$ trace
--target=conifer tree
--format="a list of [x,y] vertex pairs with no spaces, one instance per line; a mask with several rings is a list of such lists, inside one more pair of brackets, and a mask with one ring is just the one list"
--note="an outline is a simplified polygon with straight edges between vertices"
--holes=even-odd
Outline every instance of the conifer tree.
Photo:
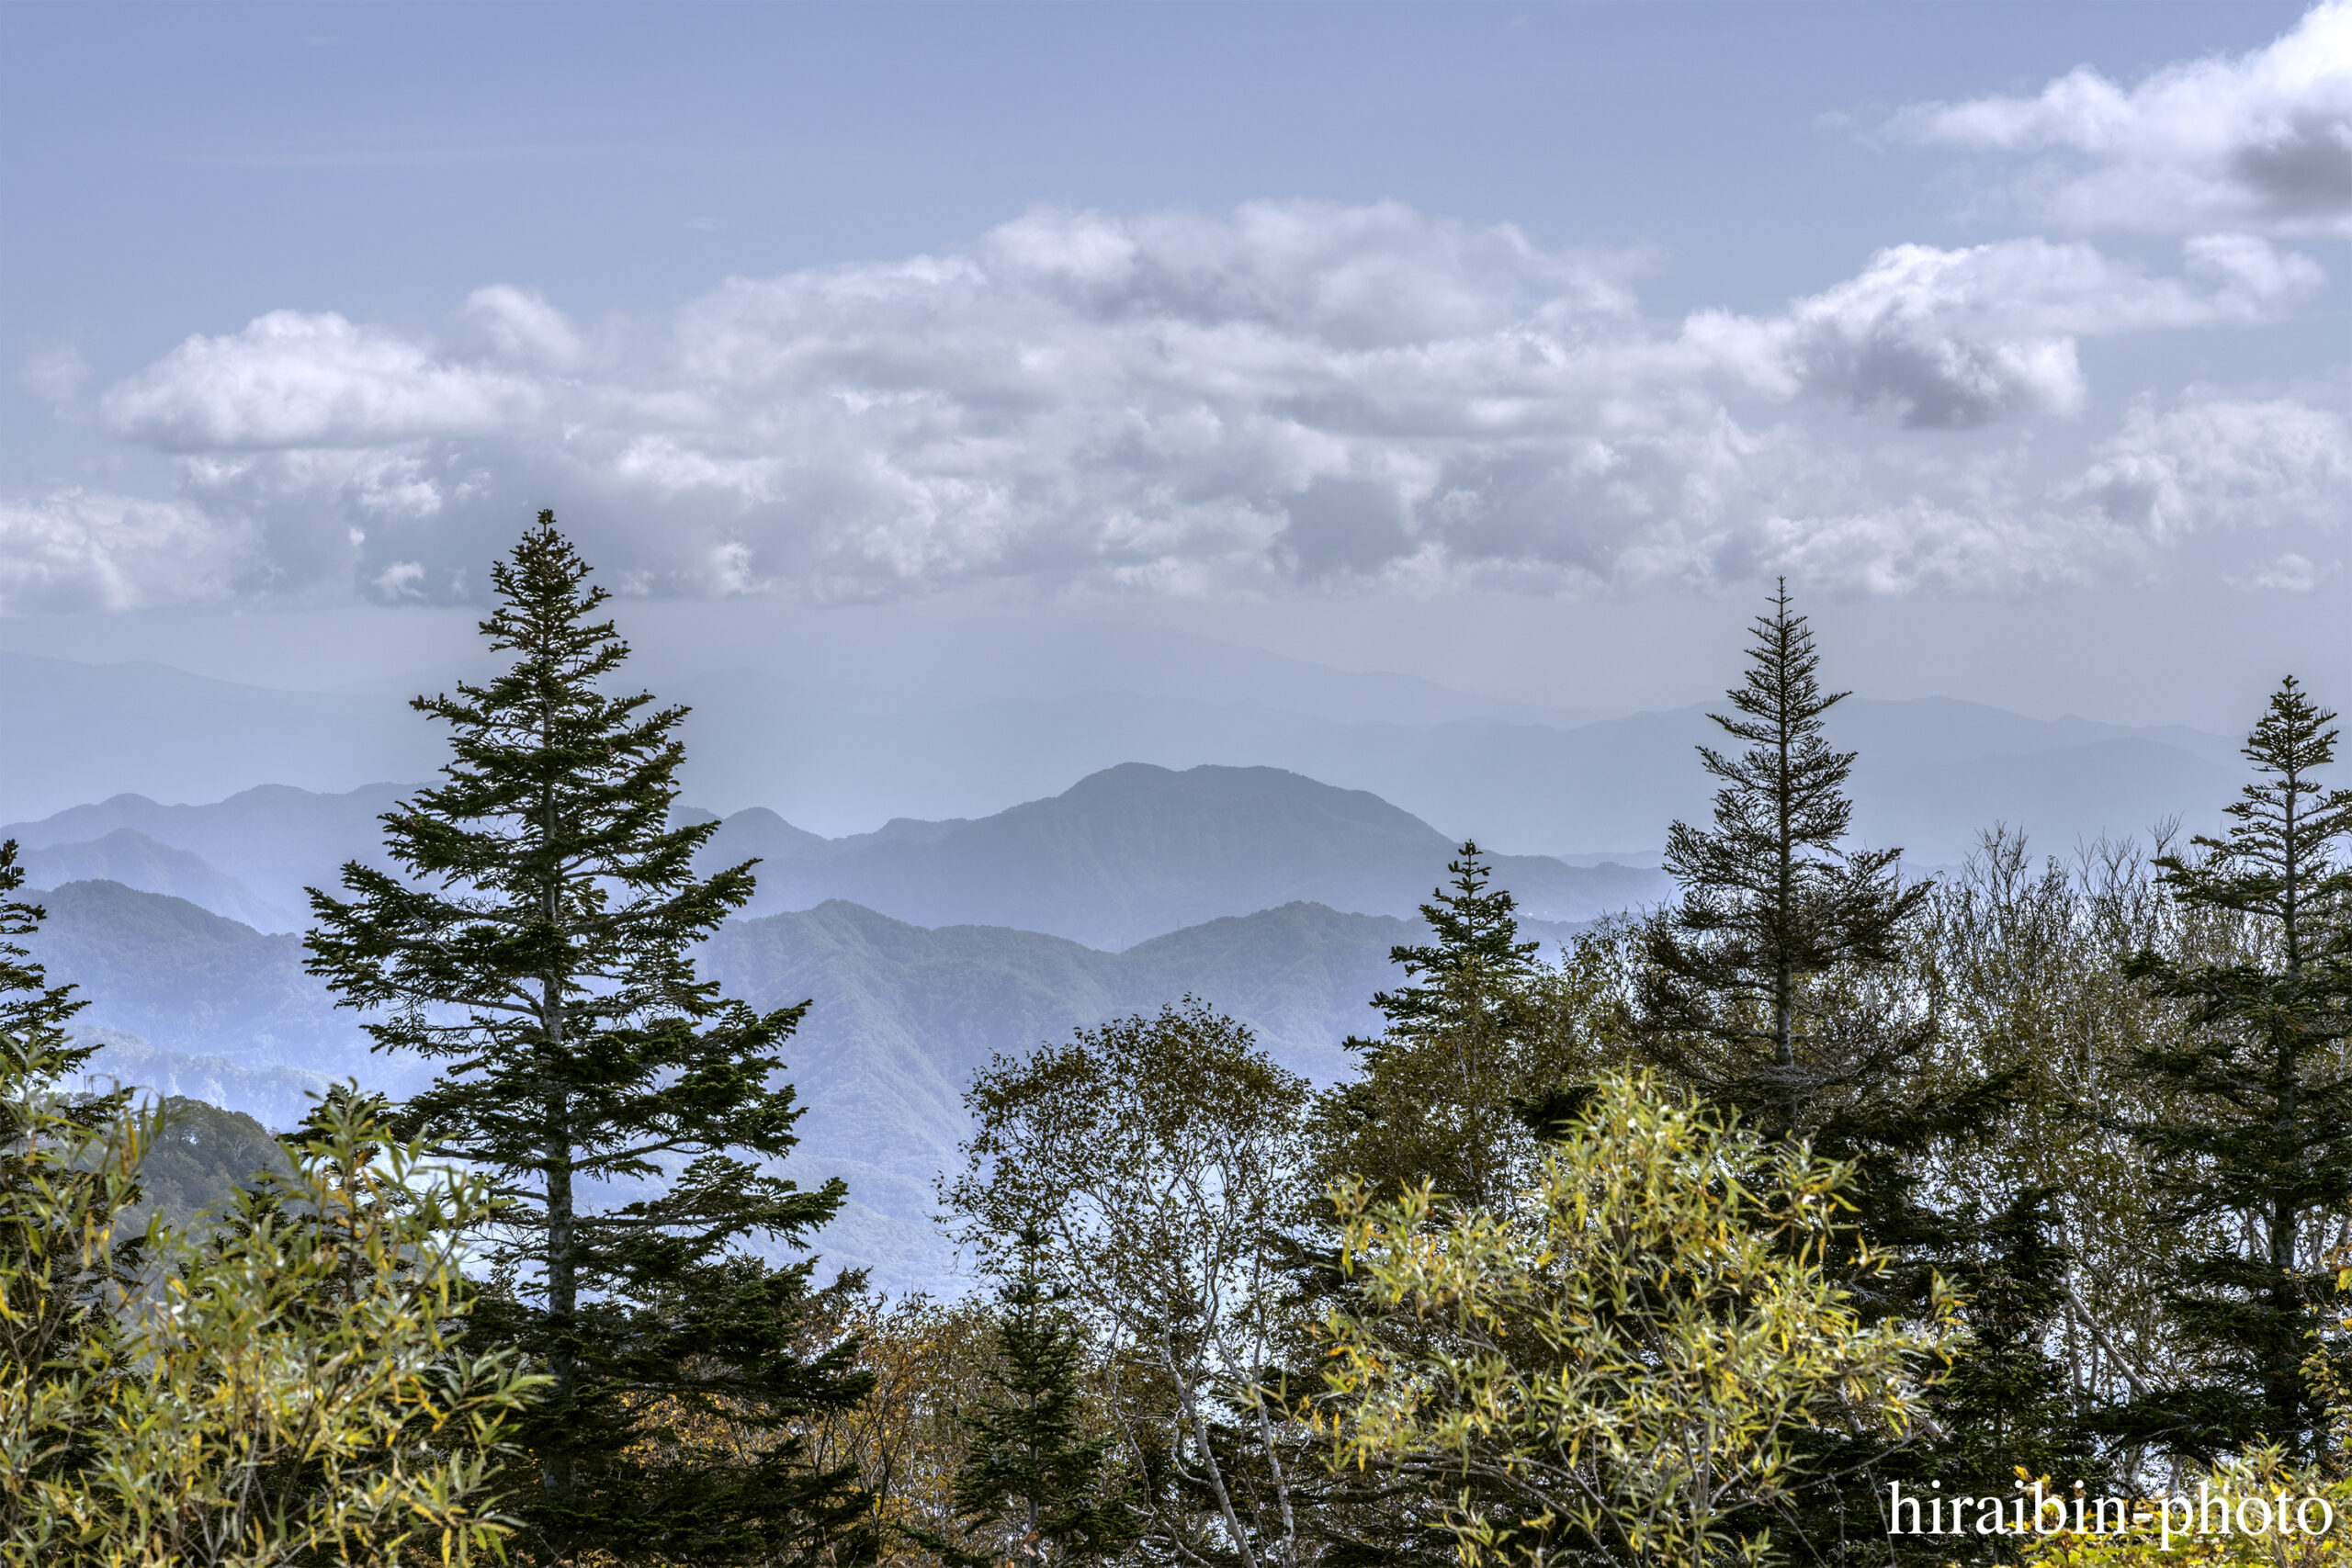
[[1813,1132],[1827,1095],[1880,1081],[1925,1043],[1922,1032],[1883,1014],[1864,1021],[1814,982],[1835,970],[1887,965],[1896,958],[1898,934],[1928,893],[1925,883],[1903,888],[1894,871],[1901,851],[1844,849],[1852,807],[1844,790],[1857,754],[1832,750],[1823,737],[1822,715],[1849,694],[1820,691],[1817,655],[1804,616],[1792,615],[1784,580],[1768,615],[1754,621],[1747,678],[1726,694],[1737,714],[1709,716],[1747,750],[1736,756],[1701,746],[1704,769],[1718,781],[1712,831],[1677,821],[1670,827],[1664,865],[1682,886],[1679,905],[1648,927],[1642,1023],[1652,1055],[1716,1100],[1733,1105],[1771,1136]]
[[1105,1475],[1109,1436],[1089,1438],[1083,1431],[1084,1399],[1080,1379],[1085,1350],[1083,1334],[1055,1305],[1058,1294],[1046,1284],[1039,1260],[1045,1235],[1030,1226],[1016,1238],[1015,1273],[1003,1288],[997,1328],[999,1367],[989,1374],[998,1393],[981,1411],[964,1417],[975,1439],[953,1485],[956,1505],[969,1526],[1000,1539],[999,1550],[973,1562],[1032,1562],[1045,1567],[1114,1557],[1137,1533],[1124,1495]]
[[[1444,1215],[1498,1212],[1537,1177],[1544,1148],[1581,1100],[1578,1089],[1594,1065],[1560,1018],[1559,976],[1535,960],[1540,943],[1521,939],[1513,895],[1492,885],[1490,864],[1476,841],[1466,841],[1447,866],[1448,879],[1419,909],[1432,940],[1390,949],[1406,982],[1372,998],[1387,1024],[1377,1038],[1345,1041],[1361,1064],[1361,1076],[1317,1096],[1310,1124],[1310,1157],[1303,1176],[1299,1222],[1268,1246],[1292,1280],[1289,1309],[1303,1325],[1355,1303],[1363,1285],[1342,1268],[1341,1227],[1329,1195],[1360,1186],[1379,1200],[1400,1200],[1429,1186]],[[1344,1465],[1334,1470],[1304,1452],[1292,1455],[1303,1530],[1320,1542],[1321,1562],[1349,1568],[1432,1568],[1457,1561],[1456,1544],[1417,1481]],[[1286,1342],[1285,1386],[1295,1391],[1322,1387],[1329,1348],[1304,1332]]]
[[1308,1179],[1316,1192],[1342,1177],[1361,1176],[1390,1193],[1427,1179],[1457,1208],[1493,1206],[1532,1167],[1537,1145],[1517,1106],[1523,1098],[1551,1089],[1551,1063],[1542,1059],[1535,942],[1519,940],[1514,899],[1508,890],[1491,886],[1491,867],[1473,840],[1447,866],[1450,881],[1419,908],[1434,941],[1392,947],[1390,960],[1404,969],[1408,984],[1372,998],[1389,1023],[1379,1039],[1346,1041],[1362,1061],[1362,1077],[1321,1098],[1316,1115],[1317,1153]]
[[44,1530],[35,1522],[40,1488],[78,1472],[87,1462],[102,1411],[77,1392],[117,1371],[122,1355],[113,1310],[130,1280],[139,1241],[118,1237],[117,1220],[141,1199],[138,1170],[142,1144],[154,1131],[153,1120],[133,1114],[128,1089],[109,1095],[74,1096],[67,1085],[96,1047],[75,1043],[66,1026],[85,1003],[69,985],[54,985],[23,943],[46,916],[42,907],[14,897],[25,882],[15,840],[0,843],[0,1361],[11,1419],[0,1436],[0,1540],[22,1544],[27,1557],[40,1554]]
[[2143,951],[2126,968],[2185,1009],[2185,1028],[2175,1037],[2135,1052],[2129,1066],[2143,1082],[2186,1094],[2190,1114],[2132,1128],[2149,1154],[2173,1219],[2211,1239],[2181,1264],[2170,1311],[2199,1369],[2193,1382],[2152,1393],[2123,1414],[2125,1427],[2208,1463],[2251,1439],[2274,1442],[2308,1458],[2325,1438],[2325,1401],[2305,1374],[2312,1331],[2333,1292],[2324,1258],[2330,1219],[2352,1209],[2352,870],[2334,858],[2337,844],[2352,835],[2352,791],[2324,786],[2316,774],[2335,761],[2335,714],[2316,706],[2291,676],[2275,693],[2243,750],[2257,776],[2226,809],[2235,822],[2223,838],[2193,840],[2202,857],[2163,856],[2164,880],[2181,904],[2242,923],[2241,953],[2209,962]]
[[[346,864],[342,898],[314,890],[310,967],[369,1021],[377,1048],[413,1052],[442,1065],[441,1077],[401,1107],[395,1123],[440,1156],[495,1175],[509,1208],[483,1241],[494,1287],[475,1313],[476,1332],[507,1337],[552,1379],[520,1435],[536,1473],[518,1503],[526,1559],[548,1564],[593,1547],[621,1562],[855,1562],[865,1550],[861,1501],[843,1472],[811,1472],[786,1427],[799,1414],[852,1403],[863,1389],[845,1346],[807,1354],[803,1319],[812,1263],[775,1269],[741,1250],[749,1237],[797,1243],[839,1207],[841,1182],[807,1191],[760,1168],[793,1147],[797,1110],[777,1054],[806,1006],[759,1014],[695,976],[690,951],[752,895],[751,863],[697,877],[691,862],[715,825],[673,825],[683,709],[604,690],[629,650],[597,610],[608,597],[545,512],[492,574],[499,603],[481,631],[511,662],[495,679],[411,705],[449,727],[453,754],[441,780],[383,817],[388,852],[403,874]],[[720,1416],[766,1426],[773,1441],[719,1450],[695,1440]]]
[[1851,1168],[1851,1224],[1873,1266],[1839,1271],[1866,1322],[1915,1316],[1947,1285],[1965,1297],[1981,1359],[1930,1393],[1935,1435],[1901,1445],[1825,1428],[1806,1440],[1815,1477],[1783,1502],[1779,1533],[1817,1557],[1858,1529],[1876,1539],[1880,1558],[1902,1554],[1872,1519],[1888,1481],[2005,1485],[2017,1457],[2033,1455],[2068,1480],[2091,1466],[2075,1414],[2048,1402],[2016,1404],[2010,1393],[2059,1381],[2041,1332],[2055,1306],[2068,1254],[2052,1243],[2040,1197],[2021,1190],[1988,1211],[1941,1206],[1923,1191],[1924,1156],[1979,1135],[2009,1085],[2001,1076],[1939,1077],[1929,1089],[1924,1070],[1936,1038],[1933,1010],[1901,972],[1909,929],[1931,886],[1899,882],[1899,850],[1848,848],[1853,754],[1830,748],[1822,716],[1849,694],[1823,692],[1815,639],[1782,583],[1752,628],[1746,679],[1727,694],[1736,713],[1710,716],[1746,750],[1736,755],[1702,746],[1703,767],[1718,781],[1711,829],[1672,824],[1665,863],[1682,888],[1679,905],[1645,921],[1633,1026],[1640,1053],[1775,1143],[1799,1142]]

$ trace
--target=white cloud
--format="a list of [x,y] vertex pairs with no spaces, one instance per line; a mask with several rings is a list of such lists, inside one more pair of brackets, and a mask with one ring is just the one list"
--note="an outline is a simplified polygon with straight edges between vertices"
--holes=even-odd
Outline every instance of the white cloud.
[[423,598],[426,570],[421,562],[401,559],[389,565],[372,580],[372,585],[379,598],[392,603]]
[[2288,400],[2245,400],[2195,389],[2175,406],[2161,412],[2146,399],[2132,405],[2116,436],[2101,445],[2086,472],[2069,490],[2112,519],[2159,541],[2196,531],[2271,528],[2289,524],[2328,531],[2341,525],[2352,490],[2352,427],[2341,414]]
[[75,488],[30,502],[0,502],[0,611],[100,609],[113,610],[225,603],[250,583],[241,581],[256,564],[256,537],[252,530],[178,501],[149,501]]
[[2055,152],[2019,181],[2018,195],[2029,203],[2072,225],[2173,231],[2244,228],[2283,233],[2352,233],[2352,0],[2330,0],[2306,13],[2295,29],[2266,47],[2235,58],[2211,58],[2170,65],[2128,89],[2089,67],[2080,67],[2030,97],[1997,97],[1915,106],[1895,118],[1892,130],[1918,141],[2008,152]]
[[2086,245],[2022,239],[1955,251],[1909,244],[1882,251],[1860,275],[1766,320],[1704,311],[1693,317],[1685,334],[1741,369],[1759,389],[1813,391],[1863,408],[1885,409],[1914,427],[1971,427],[2023,412],[2077,413],[2086,390],[2076,351],[2077,338],[2263,320],[2312,292],[2324,280],[2316,264],[2249,236],[2208,236],[2183,248],[2187,280],[2149,276]]
[[486,333],[498,355],[560,370],[577,368],[587,356],[587,344],[568,319],[537,292],[503,284],[477,288],[467,299],[466,315]]
[[2233,587],[2306,594],[2342,573],[2342,562],[2335,559],[2321,565],[2298,553],[2286,551],[2252,572],[2228,579]]
[[2217,482],[2120,439],[2105,470],[2057,492],[1982,436],[1897,435],[2078,412],[2084,404],[2083,338],[2260,320],[2287,310],[2320,280],[2311,261],[2245,236],[2190,241],[2177,276],[2150,275],[2083,244],[2022,240],[1958,250],[1896,246],[1849,279],[1766,316],[1702,311],[1663,328],[1642,318],[1622,260],[1538,247],[1513,227],[1446,223],[1399,206],[1261,203],[1225,216],[1035,212],[951,254],[730,280],[663,320],[585,333],[541,297],[504,285],[477,290],[442,338],[281,310],[232,335],[194,338],[104,394],[101,415],[118,435],[177,457],[183,511],[258,561],[191,575],[284,597],[447,597],[541,505],[554,505],[614,582],[646,592],[883,595],[989,579],[1195,593],[1331,581],[1490,581],[1538,591],[1734,581],[1794,563],[1825,586],[1878,593],[1937,586],[2017,592],[2143,565],[2181,506]]
[[192,337],[154,366],[109,389],[101,402],[101,415],[119,433],[165,451],[368,446],[422,435],[490,433],[530,416],[539,389],[533,382],[492,366],[446,362],[425,345],[380,329],[356,326],[339,315],[279,310],[265,315],[233,336]]

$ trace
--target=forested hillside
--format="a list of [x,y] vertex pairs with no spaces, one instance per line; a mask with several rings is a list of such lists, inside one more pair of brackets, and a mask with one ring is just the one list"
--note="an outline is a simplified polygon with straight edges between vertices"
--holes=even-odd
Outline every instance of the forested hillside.
[[[922,928],[837,900],[808,911],[735,920],[699,956],[703,972],[763,1010],[813,1000],[786,1057],[808,1116],[795,1165],[851,1179],[850,1203],[819,1242],[835,1266],[871,1267],[888,1289],[963,1289],[951,1272],[949,1248],[931,1220],[933,1179],[949,1165],[966,1129],[962,1089],[987,1060],[1179,995],[1216,998],[1293,1069],[1327,1081],[1345,1068],[1338,1041],[1373,1026],[1369,998],[1387,978],[1389,947],[1409,939],[1416,923],[1299,904],[1190,927],[1114,954],[1040,933],[994,927]],[[342,1077],[399,1093],[421,1081],[413,1059],[371,1053],[357,1022],[303,968],[300,937],[262,934],[180,900],[102,883],[79,883],[37,894],[51,914],[30,947],[56,976],[92,998],[81,1027],[108,1045],[93,1066],[126,1082],[208,1098],[285,1129],[299,1119],[301,1096]]]

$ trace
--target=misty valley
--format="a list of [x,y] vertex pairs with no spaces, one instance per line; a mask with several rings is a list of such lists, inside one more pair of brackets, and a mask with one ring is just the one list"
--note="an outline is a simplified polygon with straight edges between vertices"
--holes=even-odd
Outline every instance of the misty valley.
[[[2352,1348],[2352,792],[2329,786],[2335,718],[2286,678],[2241,750],[2255,774],[2208,834],[2107,831],[2037,857],[2026,822],[1991,820],[1958,865],[1920,865],[1855,833],[1858,751],[1837,750],[1815,637],[1783,583],[1750,626],[1746,667],[1693,755],[1711,812],[1661,823],[1653,852],[1510,855],[1458,840],[1379,796],[1269,766],[1118,764],[997,813],[825,837],[756,806],[720,816],[682,799],[686,709],[636,688],[592,571],[547,513],[493,572],[492,671],[409,704],[451,740],[435,781],[332,792],[266,784],[198,806],[121,793],[0,830],[10,1107],[0,1253],[21,1369],[4,1396],[39,1486],[9,1506],[40,1540],[128,1493],[71,1455],[144,1453],[178,1422],[251,1457],[189,1472],[191,1495],[258,1478],[321,1503],[362,1486],[379,1559],[516,1547],[535,1562],[1174,1560],[1751,1561],[1860,1514],[1898,1561],[2063,1550],[2068,1534],[2167,1553],[2188,1486],[2328,1542]],[[1977,778],[2078,809],[2052,782],[2156,751],[2204,784],[2206,737],[2098,739],[1971,709]],[[536,1472],[536,1488],[468,1521],[440,1505]],[[1878,724],[1951,721],[1951,705],[1881,706]],[[205,1529],[246,1508],[220,1492],[185,1517]]]

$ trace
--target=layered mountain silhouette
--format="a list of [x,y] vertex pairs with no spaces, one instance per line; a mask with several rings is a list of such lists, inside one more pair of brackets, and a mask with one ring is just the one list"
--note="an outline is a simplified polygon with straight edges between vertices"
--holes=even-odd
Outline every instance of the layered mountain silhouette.
[[[1268,766],[1374,794],[1455,839],[1469,835],[1498,851],[1584,858],[1657,852],[1670,820],[1704,815],[1711,787],[1690,748],[1720,738],[1702,705],[1611,718],[1495,701],[1398,676],[1339,671],[1170,633],[1032,628],[1019,636],[965,624],[895,655],[887,640],[798,660],[793,676],[739,667],[644,671],[651,689],[694,707],[684,728],[688,797],[729,811],[764,805],[801,828],[836,838],[891,818],[978,818],[1119,764]],[[16,730],[41,740],[0,753],[0,814],[28,819],[128,789],[153,800],[210,800],[266,782],[334,794],[373,780],[423,780],[442,761],[444,735],[401,699],[451,684],[457,667],[334,693],[271,691],[148,664],[101,665],[0,652],[0,698]],[[2101,833],[2137,833],[2167,816],[2207,829],[2239,782],[2234,739],[2177,727],[2129,728],[2074,717],[2043,720],[1945,697],[1892,701],[1853,696],[1828,716],[1829,740],[1859,751],[1854,831],[1866,843],[1903,845],[1915,864],[1955,863],[1996,818],[2058,850]],[[280,893],[216,860],[275,904]]]
[[[1376,1027],[1369,996],[1396,979],[1389,949],[1427,934],[1415,923],[1300,903],[1185,928],[1114,954],[1055,936],[996,927],[921,928],[840,900],[811,909],[730,922],[700,954],[704,973],[760,1009],[814,1003],[785,1055],[806,1112],[787,1174],[808,1182],[840,1174],[851,1183],[851,1207],[819,1243],[834,1263],[867,1267],[890,1289],[939,1288],[952,1281],[953,1258],[931,1219],[933,1177],[952,1163],[967,1125],[960,1094],[986,1061],[1122,1015],[1195,995],[1249,1024],[1277,1060],[1327,1082],[1344,1070],[1343,1037]],[[167,1094],[198,1096],[285,1128],[326,1081],[345,1077],[399,1095],[428,1081],[429,1064],[370,1054],[359,1022],[304,971],[299,936],[261,933],[182,900],[98,880],[36,892],[50,917],[29,944],[55,980],[74,983],[90,1004],[74,1027],[106,1046],[92,1065],[96,1074]]]
[[[929,1218],[933,1181],[963,1136],[962,1087],[987,1058],[1192,993],[1245,1021],[1284,1063],[1326,1081],[1343,1069],[1340,1040],[1374,1025],[1368,1004],[1464,832],[1500,853],[1496,879],[1519,896],[1530,934],[1561,940],[1578,923],[1668,897],[1655,857],[1671,819],[1704,817],[1710,785],[1690,748],[1717,737],[1702,706],[1612,719],[1476,701],[1431,685],[1235,655],[1212,699],[1151,674],[1158,646],[1145,637],[1092,669],[1075,644],[1019,649],[1040,695],[1009,700],[975,677],[911,694],[724,670],[661,685],[690,703],[688,798],[775,804],[725,815],[704,864],[760,859],[758,901],[700,955],[707,974],[760,1007],[815,1002],[786,1058],[808,1109],[795,1175],[849,1178],[853,1205],[822,1246],[894,1289],[946,1284],[954,1265]],[[0,799],[47,813],[6,828],[51,913],[36,948],[93,1002],[79,1026],[105,1043],[99,1071],[287,1124],[324,1081],[346,1076],[398,1094],[424,1081],[425,1065],[369,1055],[358,1016],[335,1007],[301,965],[308,886],[332,886],[345,861],[383,864],[379,818],[413,787],[360,781],[429,777],[443,739],[385,690],[296,694],[209,681],[155,665],[86,665],[0,655],[8,717],[42,744],[0,755]],[[1831,714],[1832,742],[1858,750],[1856,838],[1906,846],[1913,872],[1958,860],[1994,821],[2023,827],[2044,851],[2174,817],[2205,829],[2239,782],[2230,742],[2197,732],[2032,719],[1963,702],[1852,699]]]
[[38,883],[101,877],[145,891],[169,894],[265,930],[293,931],[308,923],[307,886],[334,885],[340,866],[352,859],[384,866],[379,819],[406,792],[393,784],[376,784],[334,795],[272,784],[203,805],[163,805],[142,795],[125,794],[0,829],[19,843],[29,880]]
[[[918,925],[996,924],[1060,935],[1100,948],[1123,948],[1170,930],[1300,900],[1362,913],[1409,916],[1428,898],[1457,845],[1429,825],[1367,792],[1339,789],[1278,769],[1203,766],[1181,772],[1133,762],[1092,774],[1060,795],[973,821],[894,822],[876,832],[831,841],[797,830],[763,809],[729,817],[705,850],[705,868],[760,857],[758,912],[845,898]],[[1549,922],[1582,922],[1663,897],[1668,886],[1658,872],[1611,864],[1576,868],[1546,856],[1496,856],[1495,881],[1510,889],[1529,917]]]
[[[894,821],[876,832],[828,840],[761,808],[727,818],[703,855],[703,869],[759,858],[759,895],[751,913],[768,913],[845,899],[919,925],[986,924],[1039,931],[1112,950],[1213,919],[1306,900],[1350,912],[1408,917],[1430,897],[1456,845],[1430,825],[1365,792],[1340,789],[1276,769],[1203,766],[1182,772],[1128,763],[1088,777],[1060,795],[974,820]],[[255,926],[291,931],[305,922],[306,886],[332,886],[345,860],[382,864],[380,817],[404,792],[378,784],[336,795],[267,785],[209,806],[164,806],[130,795],[0,829],[24,845],[36,881],[96,876],[180,897]],[[1571,866],[1546,856],[1503,856],[1496,859],[1498,883],[1512,889],[1533,921],[1575,924],[1663,897],[1668,884],[1657,871],[1619,865]]]
[[294,912],[266,901],[243,882],[216,868],[201,855],[161,842],[133,829],[118,827],[97,838],[30,850],[19,857],[28,880],[45,886],[77,881],[108,881],[152,892],[169,894],[265,931],[290,930],[303,923]]

